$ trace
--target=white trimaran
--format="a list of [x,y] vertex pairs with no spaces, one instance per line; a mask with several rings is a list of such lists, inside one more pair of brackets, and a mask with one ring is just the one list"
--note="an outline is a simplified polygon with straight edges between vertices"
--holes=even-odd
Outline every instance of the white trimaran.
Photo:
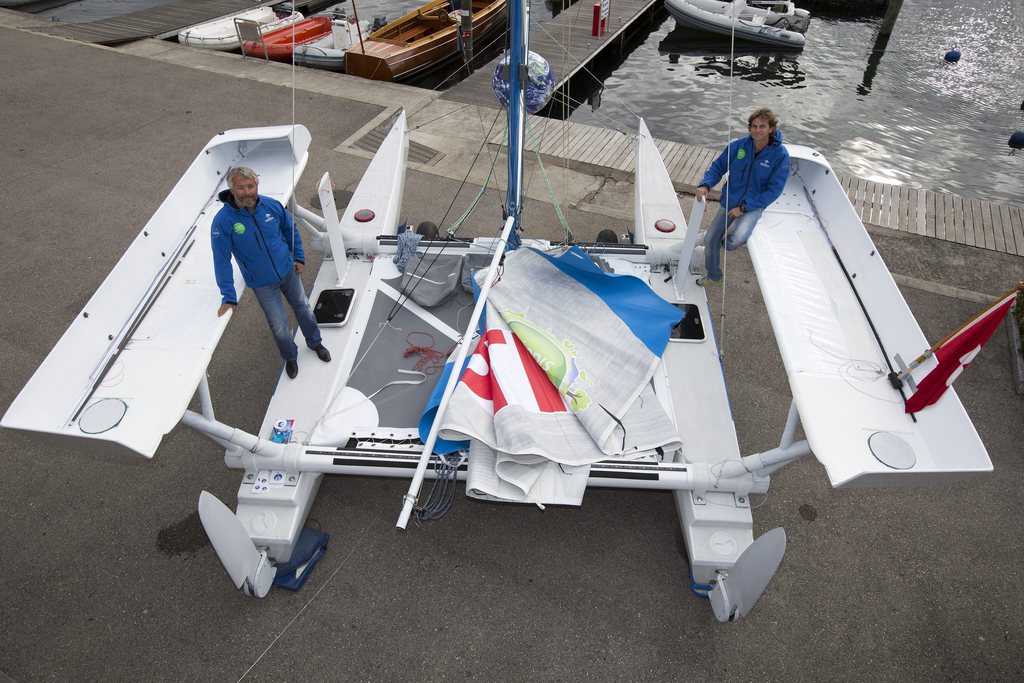
[[[309,133],[302,125],[232,130],[217,135],[202,151],[6,412],[1,425],[58,445],[151,458],[166,434],[180,421],[224,445],[227,466],[244,471],[235,514],[206,491],[198,500],[202,522],[234,584],[259,597],[267,594],[279,564],[289,562],[324,473],[413,478],[397,524],[403,529],[414,511],[422,509],[421,480],[438,477],[444,463],[432,452],[440,418],[422,441],[417,425],[436,378],[414,368],[417,357],[405,358],[410,332],[422,332],[437,350],[473,355],[481,303],[467,323],[468,294],[461,291],[441,302],[410,299],[417,277],[403,276],[390,258],[397,252],[407,147],[406,117],[400,112],[339,221],[328,175],[319,182],[324,218],[297,205],[292,194],[308,159]],[[718,620],[735,620],[750,611],[782,560],[786,539],[781,528],[753,540],[750,494],[767,492],[770,473],[813,452],[836,487],[942,484],[992,471],[987,452],[956,394],[950,389],[934,404],[911,416],[886,375],[929,345],[826,160],[811,148],[788,146],[793,166],[783,197],[766,210],[748,245],[792,389],[792,406],[777,449],[741,458],[715,338],[701,322],[711,320],[707,298],[689,271],[700,219],[685,220],[656,143],[641,120],[636,142],[635,221],[630,244],[578,245],[583,252],[598,253],[604,268],[687,313],[682,324],[664,329],[663,350],[650,367],[642,409],[666,415],[675,437],[671,448],[629,448],[626,442],[608,457],[556,468],[586,485],[672,490],[689,556],[692,588],[708,596]],[[336,359],[322,367],[303,355],[298,379],[278,382],[258,437],[215,421],[205,370],[231,316],[216,317],[220,297],[210,258],[210,225],[228,169],[241,163],[258,170],[261,192],[287,203],[312,236],[306,243],[326,254],[309,298],[348,307],[345,324],[323,327],[323,338]],[[447,260],[457,281],[467,263],[477,264],[482,303],[498,272],[504,273],[496,295],[525,254],[559,249],[545,241],[524,239],[519,250],[505,250],[521,231],[525,112],[523,106],[528,10],[525,0],[511,0],[507,219],[496,236],[467,241],[426,238],[410,263],[430,265]],[[583,368],[596,396],[603,375],[617,375],[630,359],[619,357]],[[295,419],[290,443],[271,442],[276,421]],[[459,458],[448,462],[448,475],[466,479],[467,467]],[[560,498],[528,491],[519,500],[539,503]],[[562,386],[566,407],[581,395]],[[202,413],[187,409],[198,391]],[[467,451],[471,460],[480,452],[476,440]],[[439,410],[457,388],[452,380]],[[545,330],[556,341],[563,330]],[[807,439],[795,440],[799,424]]]

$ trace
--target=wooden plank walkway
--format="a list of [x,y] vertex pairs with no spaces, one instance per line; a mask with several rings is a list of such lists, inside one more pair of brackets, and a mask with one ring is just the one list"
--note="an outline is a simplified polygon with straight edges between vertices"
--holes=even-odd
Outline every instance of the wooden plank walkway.
[[[837,174],[854,208],[864,223],[1024,257],[1024,206],[983,201],[952,194],[883,183]],[[632,180],[635,135],[609,129],[533,116],[528,118],[527,150],[538,151],[548,163],[566,164],[578,170]],[[656,145],[662,154],[677,190],[692,192],[720,150],[658,140]],[[488,142],[493,145],[500,145],[505,131],[498,131]]]
[[[606,25],[606,33],[600,37],[592,37],[593,2],[580,0],[555,17],[541,22],[534,18],[530,21],[530,50],[541,55],[549,62],[556,76],[556,91],[561,88],[571,77],[588,65],[606,48],[614,48],[657,10],[661,7],[661,0],[614,0]],[[477,69],[473,74],[447,90],[442,99],[477,105],[492,107],[495,101],[491,83],[491,76],[498,59]],[[544,11],[543,5],[539,4],[539,11]]]
[[[167,37],[175,34],[184,28],[234,14],[244,10],[270,4],[253,0],[180,0],[166,4],[96,21],[80,23],[56,23],[43,27],[32,29],[38,32],[74,40],[105,45],[114,45],[149,37]],[[321,6],[325,3],[297,0],[293,5],[301,11],[310,6]]]

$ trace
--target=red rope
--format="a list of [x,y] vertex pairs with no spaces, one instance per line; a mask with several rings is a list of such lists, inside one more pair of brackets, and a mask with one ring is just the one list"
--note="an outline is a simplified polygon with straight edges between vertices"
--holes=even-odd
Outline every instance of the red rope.
[[[411,332],[406,339],[409,346],[403,354],[405,358],[420,356],[412,369],[427,375],[433,375],[444,366],[448,354],[439,351],[433,347],[435,340],[433,336],[424,332]],[[427,344],[418,344],[413,341],[414,335],[421,335],[429,340]]]

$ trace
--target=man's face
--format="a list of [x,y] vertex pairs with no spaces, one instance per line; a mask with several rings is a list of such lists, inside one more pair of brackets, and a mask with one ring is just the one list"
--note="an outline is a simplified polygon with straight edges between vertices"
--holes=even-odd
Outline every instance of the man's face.
[[238,207],[248,209],[253,209],[257,203],[258,185],[256,181],[251,179],[236,176],[231,182],[229,188]]
[[754,141],[759,145],[763,144],[767,142],[772,131],[768,122],[763,118],[757,117],[749,125],[749,132]]

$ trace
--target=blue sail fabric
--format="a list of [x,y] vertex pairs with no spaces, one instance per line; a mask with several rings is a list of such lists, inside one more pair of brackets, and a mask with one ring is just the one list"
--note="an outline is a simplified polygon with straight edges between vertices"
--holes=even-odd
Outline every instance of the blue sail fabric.
[[[442,396],[454,366],[454,354],[444,366],[442,373],[428,400],[418,425],[420,439],[425,443],[436,416]],[[458,441],[441,439],[439,436],[434,443],[433,452],[438,454],[445,455],[469,448],[469,440]],[[467,356],[462,369],[468,364],[471,356]]]
[[637,338],[641,340],[654,355],[661,356],[666,346],[673,326],[682,319],[684,313],[680,309],[654,294],[647,284],[635,277],[628,275],[605,273],[578,247],[572,247],[557,256],[534,249],[533,250],[559,269],[595,294],[599,300],[617,315]]

